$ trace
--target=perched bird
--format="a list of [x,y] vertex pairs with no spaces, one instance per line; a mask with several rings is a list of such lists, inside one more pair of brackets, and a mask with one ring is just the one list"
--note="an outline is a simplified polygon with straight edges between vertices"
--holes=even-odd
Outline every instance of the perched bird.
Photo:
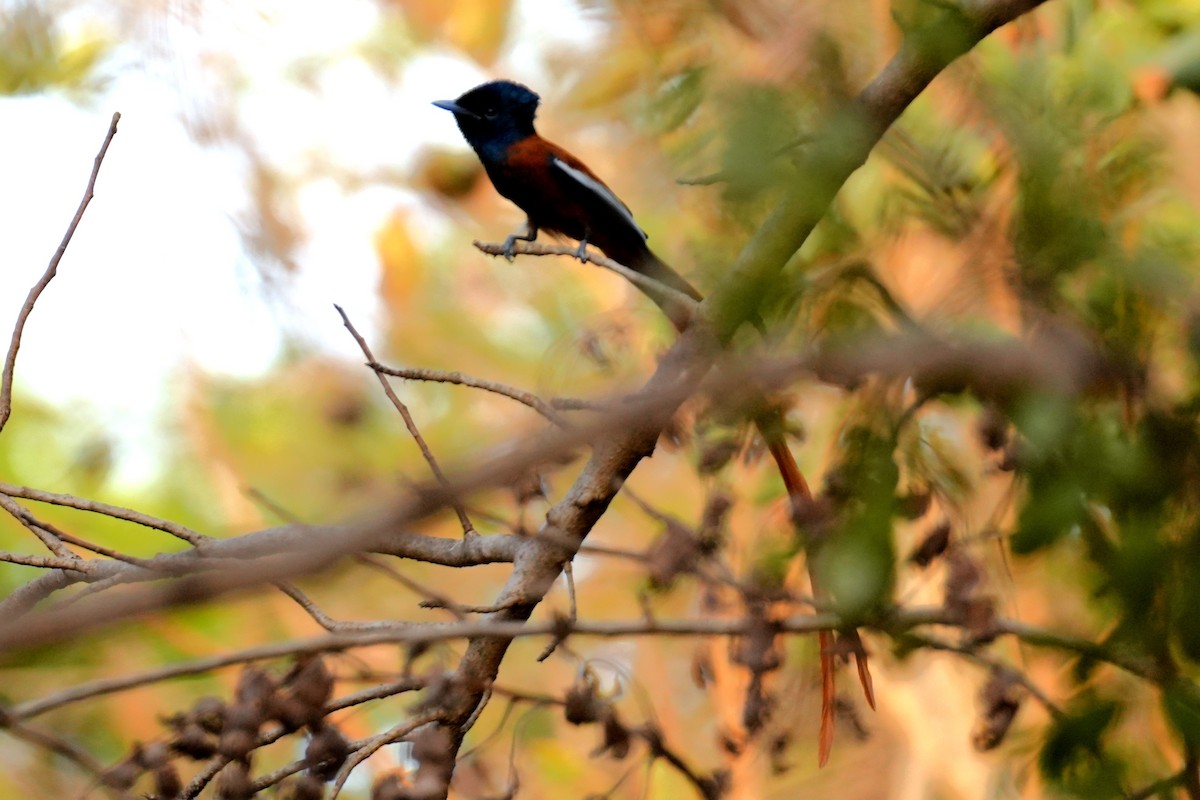
[[[611,259],[696,300],[702,299],[698,291],[654,254],[647,245],[647,235],[636,223],[630,210],[599,177],[574,155],[537,135],[533,121],[541,98],[523,85],[508,81],[494,81],[478,86],[454,100],[439,100],[434,105],[452,112],[465,139],[477,154],[496,190],[527,213],[526,228],[505,240],[505,256],[511,257],[516,240],[533,241],[540,229],[579,241],[577,256],[586,260],[586,246],[591,243]],[[674,319],[672,302],[663,294],[638,286]]]
[[[454,100],[435,101],[434,105],[452,112],[464,137],[477,154],[496,190],[527,213],[526,229],[505,239],[504,254],[510,259],[516,240],[533,241],[541,229],[580,241],[577,256],[585,259],[587,244],[595,245],[608,257],[697,301],[701,299],[699,292],[649,250],[646,233],[638,226],[627,206],[582,161],[537,134],[533,124],[540,97],[525,86],[507,80],[482,84]],[[772,406],[755,420],[777,465],[793,503],[812,504],[813,496],[786,443],[781,409]],[[819,638],[821,655],[822,703],[818,762],[824,766],[832,746],[835,717],[835,640],[832,631],[820,631]],[[872,709],[876,705],[865,651],[856,631],[842,633],[843,646],[855,655],[860,680]],[[688,314],[673,297],[638,284],[638,288],[657,303],[679,329],[687,324]],[[764,323],[755,315],[751,321],[765,333]],[[814,594],[820,595],[814,578]]]

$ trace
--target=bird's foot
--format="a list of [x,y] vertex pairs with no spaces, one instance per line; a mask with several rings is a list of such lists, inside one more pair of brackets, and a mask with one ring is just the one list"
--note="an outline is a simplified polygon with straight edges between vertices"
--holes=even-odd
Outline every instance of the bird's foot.
[[587,239],[581,241],[575,253],[575,257],[583,263],[589,262],[590,256],[587,247]]
[[504,242],[501,255],[510,263],[514,261],[514,249],[516,241],[522,238],[514,234],[508,236]]

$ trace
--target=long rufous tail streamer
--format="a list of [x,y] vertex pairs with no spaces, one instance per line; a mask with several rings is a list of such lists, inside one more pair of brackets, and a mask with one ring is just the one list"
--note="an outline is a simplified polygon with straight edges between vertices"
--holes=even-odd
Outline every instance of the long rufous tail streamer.
[[[812,493],[785,440],[782,412],[778,409],[770,409],[759,415],[755,422],[779,470],[787,491],[793,512],[812,503]],[[836,720],[835,633],[824,630],[818,633],[822,687],[822,703],[818,755],[819,766],[824,766],[828,761],[832,748]],[[678,274],[660,260],[642,244],[643,253],[605,252],[609,256],[622,263],[622,256],[629,261],[628,266],[685,293],[698,301],[702,299],[700,293]],[[859,679],[869,706],[875,709],[875,697],[865,649],[856,630],[843,635],[843,640],[849,643],[855,658]],[[639,286],[667,315],[677,329],[682,330],[688,323],[689,314],[678,314],[673,301],[665,300],[656,293]],[[817,577],[813,572],[813,560],[809,558],[809,569],[814,599],[822,596]],[[755,318],[754,325],[765,334],[765,327],[760,319]]]
[[[760,417],[756,422],[783,479],[793,511],[799,507],[811,504],[813,497],[808,485],[784,439],[781,412],[776,410],[766,413],[774,419]],[[819,658],[822,686],[821,720],[818,741],[818,763],[821,768],[827,763],[832,750],[836,722],[835,635],[833,631],[823,630],[818,632]],[[870,708],[875,709],[875,697],[865,649],[857,632],[853,631],[842,636],[850,645],[855,658],[859,679]],[[810,556],[808,561],[811,585],[814,598],[820,598],[823,594]]]

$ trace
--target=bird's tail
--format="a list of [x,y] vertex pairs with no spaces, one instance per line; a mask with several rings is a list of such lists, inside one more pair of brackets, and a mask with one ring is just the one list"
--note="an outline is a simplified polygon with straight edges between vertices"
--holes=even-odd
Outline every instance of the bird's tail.
[[702,295],[687,280],[657,257],[654,253],[647,249],[641,257],[628,265],[638,272],[688,296],[695,301],[702,301]]
[[[703,299],[699,291],[677,272],[661,260],[650,249],[643,247],[624,251],[619,248],[614,248],[617,252],[605,251],[606,255],[621,264],[677,292],[681,293],[698,302]],[[635,283],[635,286],[659,306],[676,327],[682,329],[690,316],[690,312],[675,296],[646,285]]]
[[[761,434],[780,471],[792,505],[793,513],[798,516],[802,507],[813,502],[812,493],[784,438],[782,413],[776,409],[755,419]],[[819,631],[820,665],[822,684],[822,703],[818,750],[818,764],[824,767],[832,750],[836,712],[835,658],[836,652],[835,634],[831,631]],[[702,295],[684,278],[663,262],[643,245],[627,249],[616,246],[605,249],[605,254],[614,260],[648,277],[697,301],[702,300]],[[682,330],[688,323],[691,313],[675,296],[640,284],[634,284],[661,308],[677,329]],[[865,648],[856,630],[842,633],[842,640],[849,644],[855,657],[860,681],[869,706],[875,709],[875,696]],[[814,596],[823,599],[824,595],[809,561]],[[765,326],[756,312],[752,320],[757,328],[765,334]]]

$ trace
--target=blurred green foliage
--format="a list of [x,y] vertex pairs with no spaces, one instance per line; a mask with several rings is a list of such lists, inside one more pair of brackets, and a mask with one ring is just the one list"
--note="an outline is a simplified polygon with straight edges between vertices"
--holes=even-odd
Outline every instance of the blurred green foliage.
[[55,23],[55,13],[36,0],[17,0],[0,6],[0,95],[33,93],[57,90],[82,99],[101,88],[103,78],[99,69],[110,48],[110,42],[94,31],[70,41],[60,33]]

